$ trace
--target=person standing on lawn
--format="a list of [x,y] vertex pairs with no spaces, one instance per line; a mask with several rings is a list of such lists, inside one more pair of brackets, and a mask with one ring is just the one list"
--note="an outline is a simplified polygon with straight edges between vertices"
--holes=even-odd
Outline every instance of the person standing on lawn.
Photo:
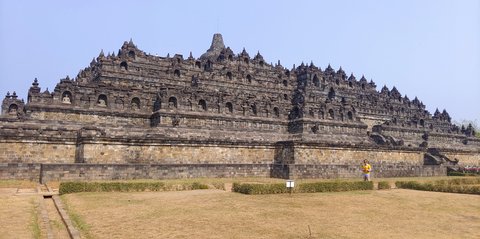
[[369,160],[364,160],[362,166],[363,177],[364,181],[370,181],[370,175],[372,168],[368,161]]

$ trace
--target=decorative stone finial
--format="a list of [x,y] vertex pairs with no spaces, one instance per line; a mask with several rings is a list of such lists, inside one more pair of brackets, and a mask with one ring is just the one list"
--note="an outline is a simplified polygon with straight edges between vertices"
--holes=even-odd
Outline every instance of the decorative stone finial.
[[384,94],[389,94],[390,91],[389,90],[387,86],[385,84],[381,90],[381,93]]
[[343,78],[341,79],[346,79],[346,74],[340,65],[338,72],[337,70],[337,74],[341,76]]
[[32,84],[33,87],[38,87],[39,84],[37,78],[35,78]]
[[[367,80],[363,74],[360,80],[362,82],[367,82]],[[385,85],[385,87],[386,87],[386,86]]]
[[214,34],[210,48],[208,49],[206,53],[205,53],[199,58],[203,59],[206,58],[213,59],[217,59],[223,49],[225,49],[225,45],[224,44],[222,35],[219,33],[215,33],[217,34]]
[[211,45],[209,50],[217,52],[217,51],[219,52],[225,48],[225,47],[222,35],[219,33],[215,33],[217,34],[214,34]]
[[353,74],[352,72],[348,79],[350,81],[356,81],[356,79],[354,75]]
[[326,69],[325,68],[325,73],[328,74],[333,74],[335,72],[329,63]]

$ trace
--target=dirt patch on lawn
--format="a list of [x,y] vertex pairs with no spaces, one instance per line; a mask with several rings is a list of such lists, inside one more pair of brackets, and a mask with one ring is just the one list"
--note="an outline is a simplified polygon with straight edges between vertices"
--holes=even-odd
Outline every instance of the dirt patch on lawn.
[[361,191],[337,193],[324,193],[283,195],[245,195],[217,190],[204,190],[177,192],[109,193],[81,193],[62,196],[72,211],[79,215],[88,226],[90,235],[95,238],[366,238],[475,238],[480,230],[480,197],[473,195],[465,195],[396,189],[383,191]]

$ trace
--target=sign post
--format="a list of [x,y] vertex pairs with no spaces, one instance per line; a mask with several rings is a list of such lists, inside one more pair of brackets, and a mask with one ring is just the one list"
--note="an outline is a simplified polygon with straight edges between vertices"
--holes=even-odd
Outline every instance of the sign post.
[[294,180],[287,180],[286,182],[286,186],[288,189],[290,194],[292,193],[293,187],[294,189],[295,184]]

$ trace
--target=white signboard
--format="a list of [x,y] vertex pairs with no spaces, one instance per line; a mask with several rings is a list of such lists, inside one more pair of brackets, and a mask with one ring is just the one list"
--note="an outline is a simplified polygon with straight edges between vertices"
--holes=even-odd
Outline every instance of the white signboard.
[[286,183],[286,187],[289,188],[293,188],[295,184],[293,180],[287,180]]

